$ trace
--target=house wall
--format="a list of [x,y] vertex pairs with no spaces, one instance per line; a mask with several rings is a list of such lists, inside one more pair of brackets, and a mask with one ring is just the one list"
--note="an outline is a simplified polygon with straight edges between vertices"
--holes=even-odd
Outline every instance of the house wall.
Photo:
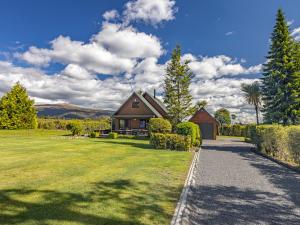
[[[118,112],[117,115],[154,115],[154,114],[138,97],[134,94],[131,98],[127,100],[127,101]],[[140,103],[139,104],[139,108],[132,108],[132,104],[136,98]]]

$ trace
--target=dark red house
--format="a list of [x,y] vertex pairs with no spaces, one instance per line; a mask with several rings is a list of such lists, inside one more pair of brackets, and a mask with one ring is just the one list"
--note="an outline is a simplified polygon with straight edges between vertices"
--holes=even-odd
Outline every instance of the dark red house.
[[166,117],[167,111],[163,103],[155,96],[155,91],[153,96],[146,92],[140,94],[134,91],[131,96],[127,99],[113,115],[112,118],[112,129],[120,133],[129,133],[146,132],[148,127],[149,118]]
[[217,132],[218,134],[218,129],[220,125],[218,121],[203,108],[199,110],[190,118],[189,122],[190,121],[193,122],[199,125],[199,126],[201,130],[201,134],[203,139],[209,139],[216,140]]

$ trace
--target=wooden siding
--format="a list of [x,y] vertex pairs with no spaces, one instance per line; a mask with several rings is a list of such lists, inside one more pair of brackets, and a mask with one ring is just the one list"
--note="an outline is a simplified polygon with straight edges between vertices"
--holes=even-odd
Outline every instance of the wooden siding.
[[[154,118],[155,116],[155,115],[140,99],[136,94],[133,94],[125,103],[118,111],[115,115],[153,115]],[[136,98],[138,102],[139,100],[139,107],[137,108],[132,108],[132,104],[135,100]]]

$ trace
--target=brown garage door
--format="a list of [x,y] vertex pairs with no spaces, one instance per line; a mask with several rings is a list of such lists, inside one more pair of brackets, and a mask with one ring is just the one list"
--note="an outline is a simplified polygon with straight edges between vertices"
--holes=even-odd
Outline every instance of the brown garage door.
[[211,123],[203,123],[199,125],[201,130],[201,134],[203,139],[213,139],[213,124]]

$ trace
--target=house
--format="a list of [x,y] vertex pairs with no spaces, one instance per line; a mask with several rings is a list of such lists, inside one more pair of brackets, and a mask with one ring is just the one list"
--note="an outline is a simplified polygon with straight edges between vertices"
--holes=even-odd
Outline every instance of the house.
[[189,122],[190,121],[193,122],[199,125],[201,132],[202,138],[205,139],[209,139],[216,140],[216,138],[220,124],[215,118],[211,115],[203,108],[199,110],[190,118]]
[[119,132],[119,133],[134,134],[145,132],[146,134],[150,117],[151,118],[167,117],[167,110],[163,103],[157,98],[154,90],[154,94],[153,96],[147,92],[140,94],[134,91],[131,95],[120,107],[112,116],[112,130]]

